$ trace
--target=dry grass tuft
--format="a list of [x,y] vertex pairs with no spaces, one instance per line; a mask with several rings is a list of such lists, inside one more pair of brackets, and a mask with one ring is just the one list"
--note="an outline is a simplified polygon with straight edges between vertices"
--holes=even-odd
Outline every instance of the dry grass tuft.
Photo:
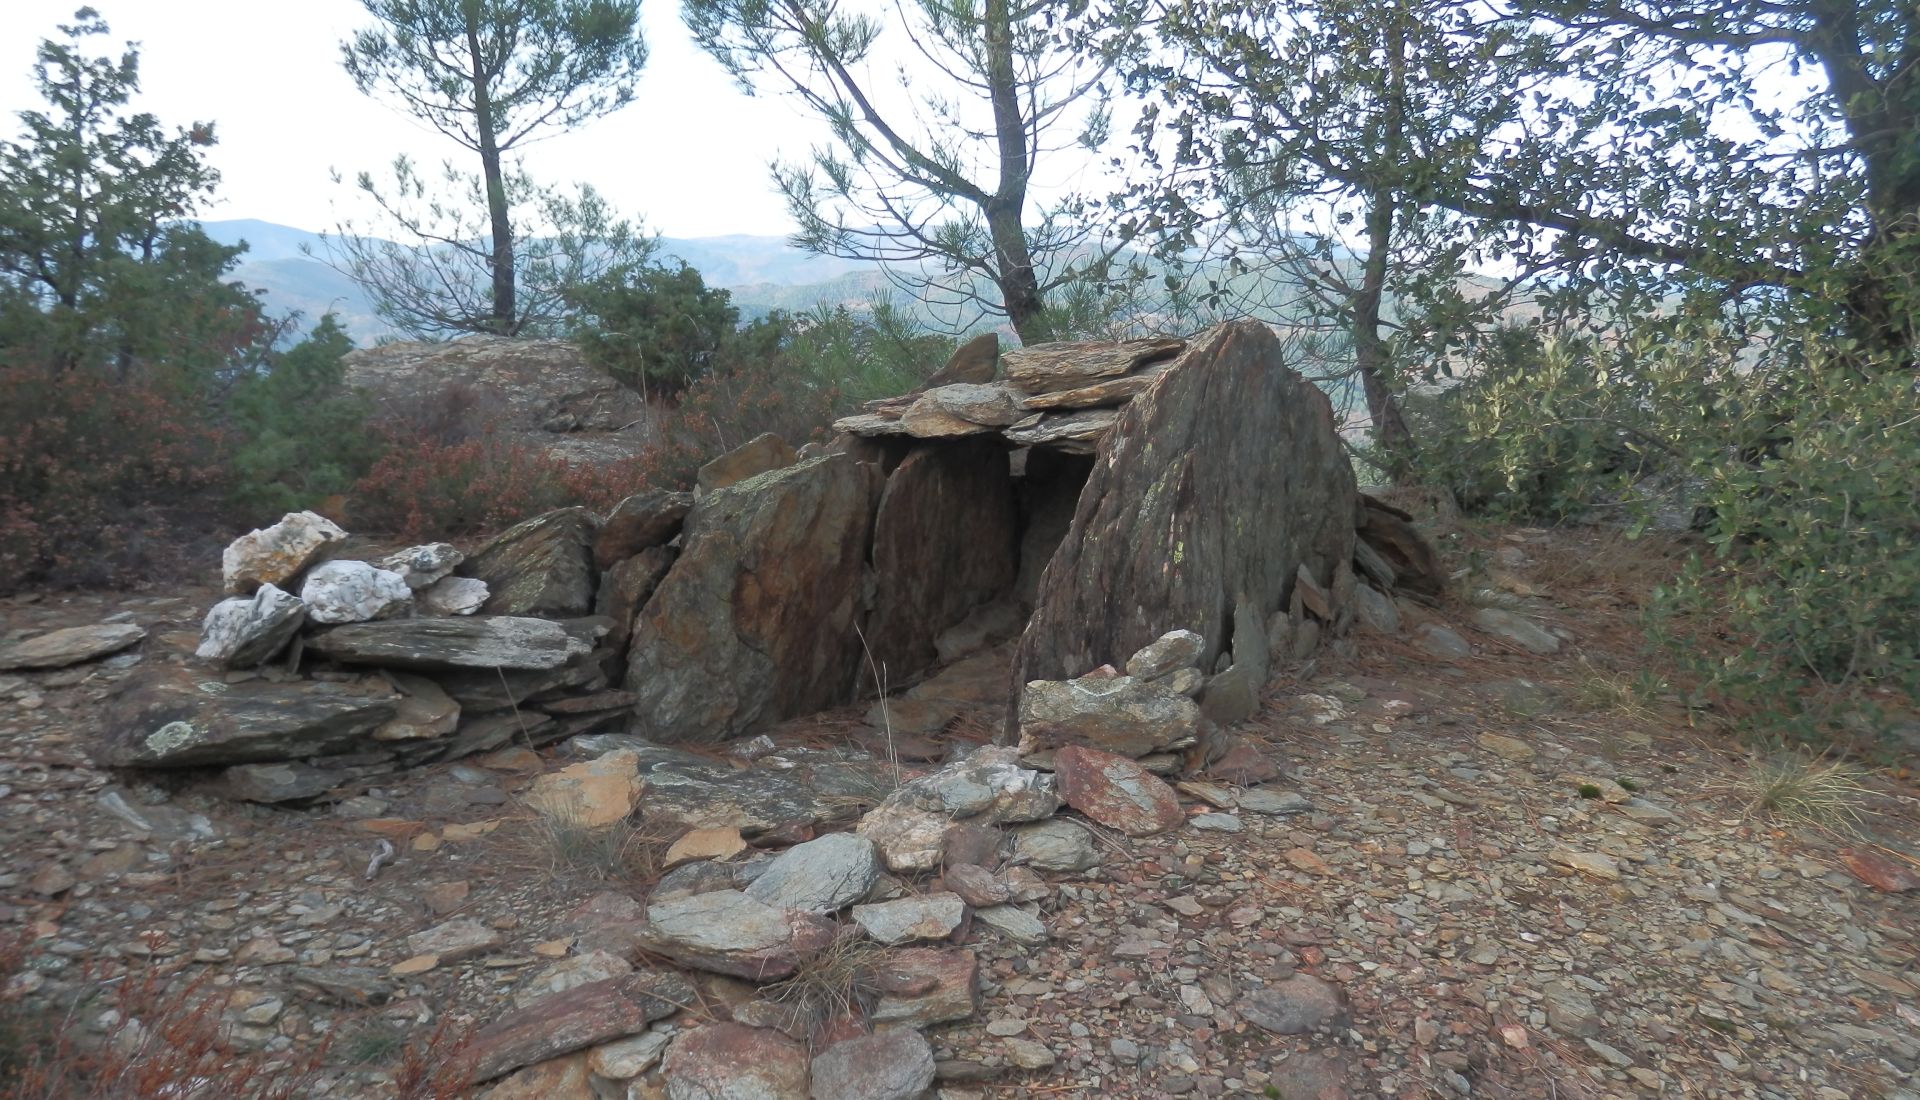
[[1583,659],[1583,668],[1571,694],[1573,704],[1586,713],[1611,714],[1636,722],[1652,721],[1656,716],[1653,703],[1665,686],[1658,678],[1647,672],[1633,673],[1606,671]]
[[498,834],[506,843],[509,858],[546,876],[551,881],[622,884],[635,889],[651,886],[663,874],[665,853],[686,829],[678,824],[635,816],[608,825],[588,826],[535,813],[523,828],[501,829]]
[[1746,812],[1850,834],[1860,833],[1869,817],[1878,815],[1866,805],[1876,793],[1863,782],[1872,772],[1844,761],[1793,753],[1756,760],[1732,785],[1746,800]]
[[842,926],[831,947],[803,961],[792,976],[762,988],[763,998],[793,1014],[811,1036],[816,1036],[837,1018],[867,1014],[881,993],[878,977],[888,958],[884,948],[864,936],[856,926]]

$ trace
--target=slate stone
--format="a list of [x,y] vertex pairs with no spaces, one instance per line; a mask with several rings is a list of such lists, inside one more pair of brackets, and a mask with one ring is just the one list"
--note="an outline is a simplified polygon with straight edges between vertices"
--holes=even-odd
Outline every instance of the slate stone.
[[745,891],[748,896],[777,908],[796,909],[829,915],[868,895],[880,875],[880,865],[872,842],[854,834],[832,833],[793,847],[777,856]]
[[1309,974],[1296,974],[1276,984],[1247,991],[1235,1002],[1234,1010],[1246,1020],[1267,1031],[1282,1035],[1304,1034],[1324,1027],[1337,1026],[1347,1017],[1346,1000],[1338,987]]
[[459,574],[486,582],[490,592],[481,612],[488,615],[568,618],[588,615],[592,611],[598,574],[593,562],[593,544],[597,534],[598,517],[584,508],[567,508],[541,514],[507,529],[477,550],[460,566]]
[[1132,759],[1078,745],[1070,745],[1058,750],[1054,762],[1062,796],[1069,805],[1099,823],[1138,838],[1178,827],[1185,818],[1172,788]]
[[653,1021],[665,1018],[697,1000],[694,988],[676,973],[647,971],[572,988],[511,1012],[474,1033],[463,1054],[468,1066],[468,1080],[475,1085],[528,1065],[643,1032]]
[[918,1032],[909,1028],[892,1028],[835,1043],[814,1057],[811,1064],[811,1097],[815,1100],[915,1100],[930,1088],[935,1076],[935,1063],[930,1043]]
[[311,636],[306,645],[310,651],[341,662],[428,671],[468,669],[546,670],[570,664],[592,652],[594,641],[606,631],[606,623],[590,619],[568,625],[534,617],[479,616],[454,619],[413,619],[349,624]]
[[1151,683],[1129,676],[1088,676],[1066,681],[1037,680],[1027,683],[1020,698],[1019,722],[1021,751],[1030,754],[1071,744],[1086,745],[1131,757],[1188,747],[1196,742],[1201,709],[1194,700],[1157,683]]
[[652,489],[626,498],[619,502],[601,525],[593,545],[594,564],[598,569],[606,570],[648,549],[665,545],[678,535],[694,500],[691,493],[660,489]]
[[146,637],[146,629],[130,623],[119,623],[57,629],[0,648],[0,670],[31,670],[59,668],[100,658],[127,648]]
[[275,683],[259,680],[233,684],[195,674],[190,668],[157,668],[128,682],[111,704],[95,760],[106,766],[173,767],[284,761],[346,752],[367,742],[372,732],[395,715],[400,699],[385,683],[372,679],[342,683],[305,681]]
[[661,1065],[668,1100],[803,1100],[808,1094],[809,1061],[804,1045],[777,1032],[730,1022],[699,1026],[678,1036],[669,1048]]
[[797,459],[797,454],[788,443],[773,433],[765,433],[706,463],[696,473],[695,499],[704,498],[707,494],[768,472],[792,465]]
[[202,627],[202,639],[195,656],[224,668],[250,668],[267,662],[284,649],[305,622],[307,606],[299,598],[271,584],[263,584],[249,597],[234,597],[217,603],[208,613]]

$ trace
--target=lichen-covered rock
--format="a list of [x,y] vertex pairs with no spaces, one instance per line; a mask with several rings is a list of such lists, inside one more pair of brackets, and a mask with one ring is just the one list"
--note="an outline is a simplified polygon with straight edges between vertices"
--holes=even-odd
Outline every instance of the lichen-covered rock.
[[669,1048],[661,1065],[668,1100],[805,1100],[808,1096],[808,1056],[804,1045],[775,1031],[729,1022],[700,1026],[681,1034]]
[[1079,743],[1134,758],[1191,746],[1196,742],[1201,712],[1194,700],[1160,683],[1148,683],[1131,676],[1090,676],[1068,681],[1035,681],[1027,684],[1020,698],[1019,721],[1022,752],[1030,753]]
[[705,496],[688,517],[680,555],[638,617],[631,642],[626,687],[637,695],[635,732],[661,742],[712,742],[760,731],[776,722],[846,702],[854,689],[861,653],[857,630],[874,493],[867,467],[845,454],[831,454],[753,477]]
[[593,546],[594,562],[599,569],[606,570],[643,551],[669,543],[679,532],[694,500],[690,493],[658,489],[653,489],[626,498],[619,502],[601,525]]
[[873,843],[864,837],[845,833],[831,833],[793,847],[775,857],[745,890],[746,895],[771,906],[829,915],[866,896],[879,878],[880,866]]
[[796,452],[785,440],[772,433],[765,433],[706,463],[696,473],[696,498],[770,471],[785,468],[797,460]]
[[469,577],[449,576],[440,579],[418,594],[416,602],[419,610],[431,615],[450,616],[474,615],[480,611],[489,597],[489,589],[484,581]]
[[269,661],[289,643],[305,620],[307,607],[301,599],[271,584],[262,584],[251,597],[234,597],[217,603],[209,612],[203,624],[201,642],[195,655],[226,668],[249,668]]
[[638,946],[686,966],[756,981],[774,981],[792,974],[804,959],[824,950],[834,939],[833,924],[807,913],[768,905],[738,890],[724,889],[648,903],[645,925],[635,931]]
[[413,593],[402,576],[359,561],[337,560],[323,563],[308,572],[301,588],[300,599],[306,605],[308,618],[316,624],[337,624],[373,621],[402,615],[412,609]]
[[593,607],[597,577],[592,550],[599,518],[584,508],[566,508],[538,515],[504,531],[474,553],[460,568],[461,575],[485,581],[490,592],[482,610],[487,614],[563,618],[587,615]]
[[104,742],[93,755],[98,763],[109,766],[174,767],[297,760],[347,751],[365,743],[370,733],[395,715],[399,697],[375,678],[347,683],[301,681],[279,684],[258,680],[231,685],[177,666],[153,670],[129,682],[110,706]]
[[1206,649],[1205,639],[1191,630],[1172,630],[1138,650],[1129,659],[1126,665],[1126,674],[1141,680],[1153,680],[1173,672],[1179,668],[1197,665]]
[[400,575],[409,587],[417,592],[433,585],[452,574],[455,568],[465,560],[465,555],[449,543],[433,543],[414,546],[384,557],[373,563],[379,568]]
[[231,543],[224,551],[222,561],[223,580],[228,594],[249,595],[263,582],[284,586],[320,557],[327,546],[346,540],[346,532],[329,520],[311,511],[287,514],[276,524],[250,532]]

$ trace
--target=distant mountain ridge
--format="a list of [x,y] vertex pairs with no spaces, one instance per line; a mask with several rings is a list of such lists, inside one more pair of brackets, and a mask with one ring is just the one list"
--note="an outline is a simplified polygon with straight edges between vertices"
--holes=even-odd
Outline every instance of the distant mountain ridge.
[[[783,236],[726,235],[700,238],[661,238],[661,254],[679,258],[701,272],[708,284],[728,289],[745,315],[755,316],[773,309],[803,309],[821,303],[862,303],[888,287],[886,277],[875,264],[821,256],[793,247]],[[200,226],[213,240],[230,246],[245,242],[249,248],[234,271],[234,278],[264,293],[267,306],[274,313],[298,311],[309,326],[330,310],[336,313],[358,344],[366,345],[398,335],[377,316],[360,286],[325,263],[326,245],[320,233],[254,219],[203,221]]]

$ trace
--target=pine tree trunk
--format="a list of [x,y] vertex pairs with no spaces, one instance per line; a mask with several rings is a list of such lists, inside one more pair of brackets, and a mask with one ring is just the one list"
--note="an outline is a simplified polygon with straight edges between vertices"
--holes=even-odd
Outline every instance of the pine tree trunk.
[[989,92],[993,108],[1000,169],[998,185],[983,210],[994,251],[994,276],[1007,316],[1023,344],[1030,345],[1055,339],[1024,232],[1023,215],[1031,168],[1027,121],[1023,114],[1013,52],[1011,17],[1008,0],[986,0],[983,29],[987,40]]
[[486,330],[502,335],[514,335],[519,326],[517,317],[513,228],[510,220],[500,151],[497,144],[488,79],[481,55],[478,27],[470,23],[467,32],[474,89],[476,125],[490,220],[492,245],[488,259],[491,278],[491,310],[483,323]]

